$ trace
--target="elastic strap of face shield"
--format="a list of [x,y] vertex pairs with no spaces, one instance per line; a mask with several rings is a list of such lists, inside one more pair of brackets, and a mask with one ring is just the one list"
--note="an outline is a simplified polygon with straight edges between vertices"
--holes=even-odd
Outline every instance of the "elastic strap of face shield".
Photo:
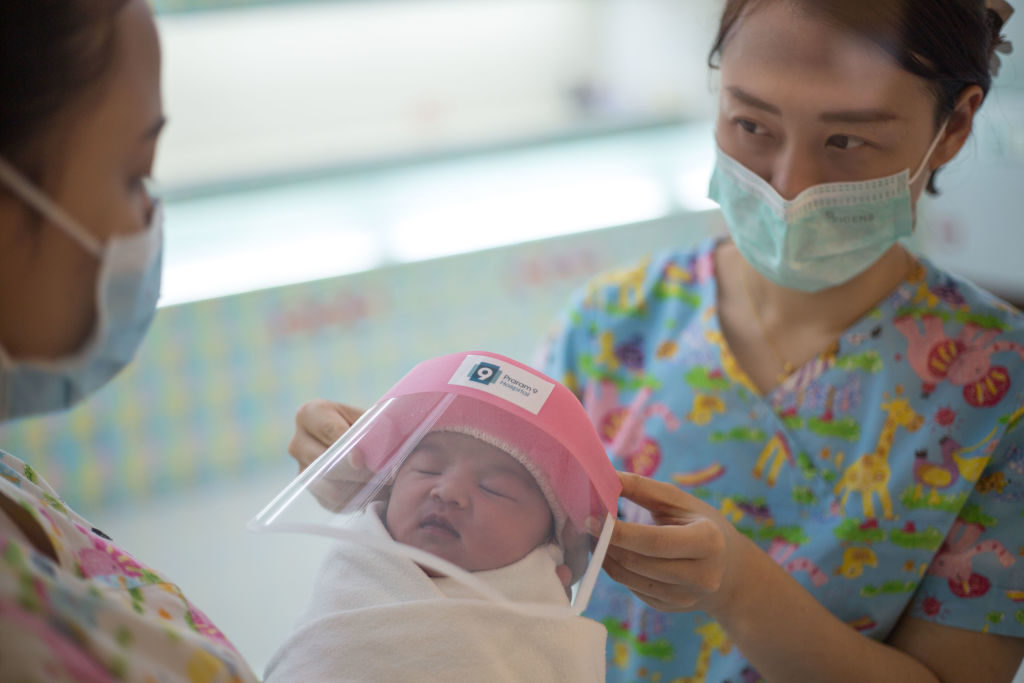
[[585,609],[591,596],[610,542],[615,522],[615,517],[609,513],[606,517],[600,534],[591,554],[591,560],[576,589],[572,599],[573,610],[577,613],[582,613]]

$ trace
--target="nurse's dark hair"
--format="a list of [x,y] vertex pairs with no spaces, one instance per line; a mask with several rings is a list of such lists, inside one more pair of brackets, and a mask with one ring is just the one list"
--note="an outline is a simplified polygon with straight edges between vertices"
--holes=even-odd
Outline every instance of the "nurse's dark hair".
[[[1003,21],[995,11],[987,8],[985,0],[726,0],[718,32],[709,56],[709,66],[715,68],[731,32],[743,15],[757,4],[768,1],[784,1],[806,12],[873,42],[890,55],[895,63],[907,71],[928,81],[936,99],[936,127],[952,112],[959,97],[966,87],[977,84],[986,95],[992,83],[991,57],[1000,40]],[[934,173],[928,182],[928,191],[935,193]]]
[[0,0],[0,153],[38,182],[44,161],[40,146],[60,125],[60,118],[64,111],[100,81],[108,71],[114,56],[114,24],[116,15],[128,0]]

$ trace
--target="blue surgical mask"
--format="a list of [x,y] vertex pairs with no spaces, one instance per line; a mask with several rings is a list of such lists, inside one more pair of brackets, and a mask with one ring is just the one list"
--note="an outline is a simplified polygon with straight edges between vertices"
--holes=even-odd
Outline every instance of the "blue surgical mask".
[[911,235],[915,221],[911,187],[922,173],[945,129],[945,123],[934,139],[918,169],[912,175],[909,169],[888,177],[866,181],[829,183],[808,187],[793,200],[786,200],[765,180],[718,148],[716,165],[710,184],[709,197],[720,205],[733,241],[747,262],[766,278],[783,287],[808,292],[817,292],[848,282],[871,266],[900,239]]
[[108,382],[132,359],[154,317],[160,285],[163,240],[162,209],[159,203],[154,206],[149,226],[141,232],[115,236],[102,244],[7,162],[0,157],[0,181],[16,193],[50,222],[61,229],[100,261],[96,292],[97,318],[89,337],[81,348],[66,357],[55,359],[13,359],[0,345],[0,420],[27,416],[69,408]]

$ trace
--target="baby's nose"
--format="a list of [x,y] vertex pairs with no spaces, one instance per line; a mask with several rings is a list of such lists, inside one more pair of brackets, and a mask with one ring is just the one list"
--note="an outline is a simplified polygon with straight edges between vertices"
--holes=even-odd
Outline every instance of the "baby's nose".
[[432,497],[446,504],[452,504],[458,507],[466,507],[469,503],[473,482],[467,477],[457,472],[449,472],[439,478],[431,492]]

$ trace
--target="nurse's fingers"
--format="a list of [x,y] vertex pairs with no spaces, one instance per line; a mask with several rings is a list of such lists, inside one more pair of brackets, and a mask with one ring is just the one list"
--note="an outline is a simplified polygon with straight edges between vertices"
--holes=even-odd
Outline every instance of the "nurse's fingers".
[[724,575],[724,564],[714,558],[708,559],[657,559],[619,548],[608,548],[607,558],[630,573],[634,588],[653,594],[654,587],[676,586],[686,591],[686,595],[709,595],[715,593],[721,588]]
[[720,563],[705,559],[675,558],[668,559],[654,558],[610,545],[606,556],[619,566],[627,570],[633,575],[656,584],[680,585],[684,584],[706,592],[717,590],[720,583],[720,572],[716,570]]
[[358,418],[363,412],[355,408],[326,400],[320,399],[305,403],[298,410],[296,416],[296,430],[288,446],[288,452],[298,463],[301,471],[307,467],[346,431]]
[[699,598],[679,584],[668,583],[654,580],[639,574],[626,567],[611,557],[606,557],[602,567],[610,578],[625,586],[642,600],[656,609],[669,612],[693,609]]
[[324,450],[333,443],[361,416],[364,411],[353,407],[323,399],[317,399],[303,404],[299,409],[296,416],[296,434],[304,433],[322,444]]
[[621,496],[649,510],[659,523],[666,521],[670,523],[675,517],[684,520],[690,517],[687,513],[701,513],[707,508],[706,504],[672,484],[655,480],[632,473],[617,472],[622,486]]
[[709,519],[700,517],[667,523],[661,522],[657,525],[630,523],[619,520],[615,524],[610,542],[612,546],[622,548],[646,557],[664,559],[701,559],[715,556],[725,551],[725,539],[717,525]]
[[297,432],[293,436],[288,447],[288,452],[291,457],[296,460],[299,466],[299,471],[302,472],[326,450],[323,444],[305,433]]
[[650,606],[662,612],[672,612],[689,611],[694,607],[679,606],[664,601],[657,597],[645,594],[637,590],[630,589],[633,594]]

